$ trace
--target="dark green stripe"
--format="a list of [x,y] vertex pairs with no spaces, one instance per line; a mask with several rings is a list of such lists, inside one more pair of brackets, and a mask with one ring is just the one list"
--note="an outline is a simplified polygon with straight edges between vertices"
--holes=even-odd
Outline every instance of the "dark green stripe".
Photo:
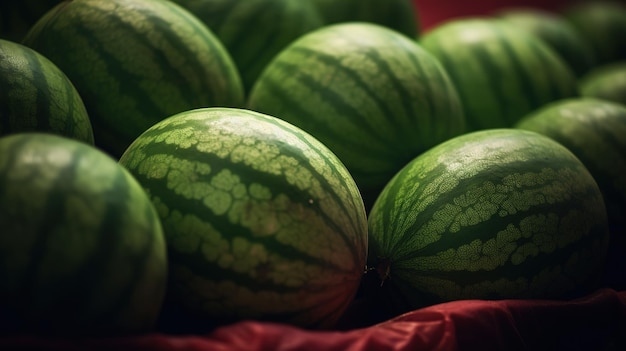
[[[427,270],[419,269],[399,268],[395,270],[396,274],[404,277],[413,276],[431,277],[447,280],[455,284],[460,286],[476,284],[493,281],[495,276],[513,280],[519,278],[527,279],[529,284],[536,274],[547,268],[555,267],[555,264],[562,266],[571,258],[587,248],[591,249],[592,243],[607,243],[602,238],[608,238],[605,234],[606,227],[599,225],[595,225],[586,240],[582,240],[572,243],[565,247],[559,248],[553,252],[539,252],[536,256],[527,258],[523,263],[515,265],[509,261],[505,264],[489,270],[480,270],[476,271],[464,270]],[[580,261],[579,266],[584,266],[586,262]],[[442,268],[445,268],[445,262],[442,262]],[[562,272],[561,276],[565,276],[566,272]]]
[[[153,148],[151,153],[163,153],[169,155],[176,155],[178,159],[209,164],[214,174],[224,169],[228,169],[241,178],[242,183],[247,184],[256,183],[261,184],[271,189],[280,189],[280,194],[286,195],[292,202],[303,204],[323,218],[325,223],[337,233],[351,251],[354,262],[360,255],[356,251],[352,238],[348,238],[345,232],[320,208],[318,203],[309,204],[310,195],[305,190],[301,190],[294,186],[283,181],[277,182],[277,176],[253,169],[243,164],[230,163],[212,154],[203,153],[193,149],[187,150],[184,156],[179,152],[177,154],[175,145],[169,145],[159,144],[159,148]],[[255,237],[249,229],[230,222],[226,216],[214,215],[208,211],[203,203],[203,199],[194,200],[174,193],[160,180],[147,179],[144,175],[134,173],[142,185],[150,190],[151,196],[163,199],[168,199],[168,203],[176,203],[176,209],[185,214],[194,215],[210,223],[228,233],[240,233],[251,241],[263,243],[267,247],[282,245],[272,239],[268,244],[267,239]],[[297,256],[310,254],[304,252],[296,253],[294,247],[286,247],[281,249],[288,257],[290,252]],[[312,174],[324,185],[325,179],[311,170]],[[335,204],[343,204],[335,195],[329,193]],[[315,259],[312,263],[323,266],[327,263]],[[356,236],[359,232],[357,228],[353,228]],[[340,266],[333,269],[341,269]]]
[[[529,105],[525,106],[519,106],[513,110],[513,114],[510,110],[504,117],[506,126],[511,126],[525,114],[542,105],[544,101],[551,99],[550,97],[541,97],[536,94],[541,92],[537,90],[539,82],[534,78],[539,74],[544,74],[544,72],[530,72],[526,69],[528,68],[520,58],[520,54],[516,50],[516,49],[508,39],[503,37],[499,40],[500,46],[505,54],[502,59],[506,59],[510,64],[510,72],[516,76],[512,80],[523,98],[523,100]],[[526,54],[531,53],[536,53],[543,50],[537,50],[529,45],[525,45],[520,49]],[[546,71],[552,71],[553,68],[552,61],[546,62],[540,66]],[[553,82],[548,82],[548,87],[553,87]],[[517,108],[523,107],[522,110]],[[523,45],[520,42],[519,46]]]
[[[340,233],[347,247],[351,249],[355,265],[361,265],[359,259],[363,254],[358,252],[359,248],[365,247],[366,234],[362,233],[363,219],[358,212],[363,205],[358,193],[353,193],[355,184],[347,170],[333,154],[316,153],[325,167],[330,170],[332,175],[349,198],[343,199],[335,191],[326,192],[328,201],[332,202],[336,212],[325,214],[316,202],[312,208],[325,218],[325,222],[332,227],[335,231]],[[277,176],[259,171],[254,171],[250,168],[242,164],[234,165],[213,155],[200,152],[194,149],[187,154],[189,162],[209,162],[215,171],[214,164],[221,164],[222,168],[235,169],[238,176],[253,174],[244,178],[249,178],[252,183],[264,178],[266,184],[275,184]],[[301,161],[297,167],[307,169],[314,179],[325,188],[328,181],[325,175],[319,173],[298,150],[286,147],[281,149],[281,154]],[[311,150],[318,150],[319,144],[306,133],[296,128],[286,128],[285,122],[279,119],[270,117],[263,122],[271,124],[295,136]],[[281,192],[288,194],[290,198],[296,197],[296,202],[306,204],[310,198],[305,194],[305,190],[299,190],[296,186],[288,185],[284,180],[279,182]],[[162,153],[168,155],[177,155],[179,151],[176,146],[160,143],[150,145],[150,154]],[[329,218],[337,213],[342,213],[348,218],[351,232],[347,233]],[[197,128],[199,121],[191,119],[177,125],[176,129]],[[158,128],[145,131],[144,138],[148,140],[160,136],[163,131]],[[355,236],[354,238],[346,237],[350,233]],[[355,248],[353,240],[356,240],[358,244]],[[267,186],[271,189],[275,189],[275,186]]]

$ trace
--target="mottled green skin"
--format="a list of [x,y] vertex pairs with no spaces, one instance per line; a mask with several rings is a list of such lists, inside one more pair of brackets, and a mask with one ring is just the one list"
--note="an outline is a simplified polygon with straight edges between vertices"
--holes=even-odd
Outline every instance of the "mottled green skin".
[[498,17],[503,19],[536,36],[543,40],[547,44],[567,63],[576,75],[580,77],[594,67],[595,63],[595,59],[593,47],[581,33],[571,23],[561,16],[553,12],[535,8],[517,7],[512,8],[508,8],[497,13]]
[[0,333],[28,333],[64,336],[124,334],[151,331],[155,326],[165,293],[167,268],[166,249],[161,225],[154,207],[137,181],[122,167],[104,153],[84,143],[52,134],[32,133],[19,133],[0,138],[0,260]]
[[585,39],[592,45],[592,49],[596,60],[596,65],[600,65],[613,62],[626,60],[626,45],[624,45],[624,38],[626,38],[626,4],[620,0],[595,0],[593,1],[582,1],[578,3],[575,2],[568,7],[564,8],[560,14],[565,20],[572,24]]
[[285,49],[270,63],[257,81],[248,100],[248,108],[283,119],[305,130],[324,143],[341,159],[355,179],[369,208],[386,182],[410,160],[427,149],[464,131],[465,123],[462,106],[455,88],[440,63],[413,40],[387,28],[369,23],[344,23],[321,28],[300,38]]
[[583,164],[566,148],[548,138],[537,133],[515,129],[494,129],[466,134],[438,145],[410,162],[385,188],[375,204],[369,216],[370,249],[368,266],[376,268],[385,286],[410,308],[449,300],[507,298],[560,298],[588,290],[603,268],[609,238],[607,216],[600,189]]
[[626,176],[626,120],[626,106],[618,103],[592,98],[578,98],[563,100],[549,104],[522,119],[515,127],[528,130],[543,134],[555,140],[569,149],[582,161],[596,180],[604,196],[610,222],[616,228],[621,228],[626,236]]
[[[155,125],[139,137],[121,157],[120,162],[132,172],[148,192],[160,215],[169,247],[170,273],[169,308],[182,310],[200,323],[214,325],[250,318],[276,321],[314,328],[331,327],[354,298],[365,267],[367,240],[367,222],[363,202],[354,181],[341,162],[325,146],[305,132],[279,119],[246,110],[222,108],[209,108],[189,111],[171,117]],[[178,324],[188,323],[191,319],[181,319]]]
[[93,131],[90,120],[82,100],[72,83],[64,73],[55,65],[45,57],[33,50],[18,43],[0,39],[0,135],[22,132],[33,131],[48,132],[83,141],[89,144],[94,145]]
[[374,23],[388,27],[412,38],[418,37],[420,33],[420,24],[418,15],[412,0],[334,0],[312,0],[312,3],[316,5],[322,17],[327,24],[333,24],[345,22],[363,21]]
[[526,114],[552,101],[579,95],[576,76],[562,58],[547,44],[533,35],[501,19],[473,17],[452,20],[432,29],[421,37],[420,42],[422,46],[440,60],[456,87],[465,110],[469,130],[510,127]]
[[241,106],[243,102],[243,88],[239,74],[232,59],[218,39],[197,17],[173,2],[161,0],[76,0],[62,2],[39,20],[26,36],[24,44],[36,50],[54,62],[72,81],[81,95],[91,119],[97,146],[117,159],[134,139],[153,124],[173,114],[195,108],[211,106]]
[[245,91],[249,91],[261,72],[271,59],[281,50],[301,35],[320,27],[324,24],[317,10],[310,1],[273,0],[174,0],[194,14],[200,19],[211,29],[224,45],[232,57],[240,72]]
[[597,66],[580,79],[579,83],[581,95],[585,97],[598,98],[626,105],[626,60]]

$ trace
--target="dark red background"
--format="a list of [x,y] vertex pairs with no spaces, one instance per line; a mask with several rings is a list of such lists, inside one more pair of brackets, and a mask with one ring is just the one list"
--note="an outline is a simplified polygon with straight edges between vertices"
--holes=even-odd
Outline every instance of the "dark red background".
[[445,20],[457,17],[489,14],[498,9],[506,7],[523,6],[539,8],[551,11],[560,11],[566,7],[578,1],[576,0],[463,0],[412,0],[421,23],[422,30],[426,31],[435,25]]

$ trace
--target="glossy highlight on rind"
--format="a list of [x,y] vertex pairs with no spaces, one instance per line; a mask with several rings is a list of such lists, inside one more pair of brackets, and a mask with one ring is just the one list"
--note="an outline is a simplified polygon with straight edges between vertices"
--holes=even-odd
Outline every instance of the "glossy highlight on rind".
[[368,266],[388,265],[388,275],[382,274],[383,284],[390,284],[412,308],[449,300],[480,298],[558,298],[588,290],[602,271],[609,240],[607,216],[601,193],[594,179],[578,158],[563,146],[537,133],[513,129],[495,129],[470,133],[447,141],[417,157],[395,176],[385,188],[372,209],[369,218],[370,249]]
[[161,225],[155,209],[139,183],[113,159],[90,145],[64,137],[42,133],[19,133],[0,138],[0,225],[3,229],[0,238],[0,333],[22,333],[36,335],[70,336],[123,335],[152,331],[156,324],[166,289],[167,262],[166,249]]
[[277,118],[242,109],[208,108],[188,111],[165,119],[142,134],[121,157],[120,162],[134,174],[149,194],[161,217],[169,247],[171,282],[169,304],[207,323],[220,324],[248,318],[277,321],[308,327],[328,328],[336,322],[355,296],[365,265],[367,246],[367,222],[363,203],[355,183],[343,164],[321,143],[300,129]]
[[41,53],[52,61],[72,80],[84,101],[91,119],[97,145],[117,159],[136,137],[156,122],[173,114],[194,108],[213,106],[239,107],[243,104],[243,89],[239,73],[232,59],[216,36],[196,17],[174,2],[159,0],[76,0],[61,3],[42,17],[28,33],[23,43]]
[[429,148],[464,131],[465,122],[461,104],[455,88],[443,68],[435,58],[424,50],[415,41],[388,28],[370,23],[343,23],[324,27],[305,35],[287,47],[269,64],[252,89],[247,105],[249,109],[275,116],[295,125],[311,134],[331,149],[344,163],[355,179],[369,205],[387,181],[412,158]]

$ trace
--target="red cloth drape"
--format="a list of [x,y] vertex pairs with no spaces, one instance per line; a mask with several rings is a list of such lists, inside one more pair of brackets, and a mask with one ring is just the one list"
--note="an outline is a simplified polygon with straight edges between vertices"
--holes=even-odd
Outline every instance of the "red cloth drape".
[[205,335],[177,336],[156,333],[132,337],[76,340],[63,340],[11,337],[0,338],[0,350],[51,350],[83,351],[88,350],[153,351],[341,351],[468,350],[626,350],[626,291],[617,291],[610,289],[601,289],[585,297],[569,301],[537,300],[505,300],[493,301],[471,300],[448,302],[412,311],[383,322],[367,327],[342,331],[313,331],[281,324],[251,321],[246,321],[222,327]]

